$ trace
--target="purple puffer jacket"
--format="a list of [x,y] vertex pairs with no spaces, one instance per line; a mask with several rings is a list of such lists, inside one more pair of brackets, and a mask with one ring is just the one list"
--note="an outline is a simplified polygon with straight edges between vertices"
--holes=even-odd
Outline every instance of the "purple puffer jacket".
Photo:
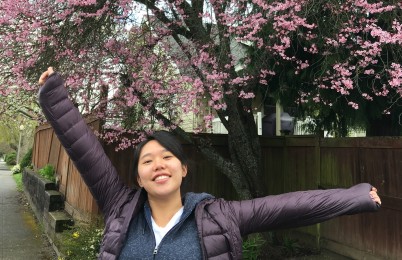
[[[207,199],[198,204],[195,211],[195,216],[204,259],[242,259],[242,236],[255,232],[260,232],[275,229],[303,226],[321,222],[340,215],[371,211],[376,211],[378,208],[368,195],[372,185],[365,183],[346,189],[337,189],[296,192],[244,201],[226,201],[222,199]],[[126,238],[130,221],[142,208],[147,198],[145,190],[134,190],[127,187],[123,184],[111,162],[106,155],[98,139],[89,128],[70,100],[61,77],[55,73],[50,76],[39,92],[39,101],[44,113],[65,149],[76,166],[97,202],[105,218],[105,229],[99,259],[117,259]]]

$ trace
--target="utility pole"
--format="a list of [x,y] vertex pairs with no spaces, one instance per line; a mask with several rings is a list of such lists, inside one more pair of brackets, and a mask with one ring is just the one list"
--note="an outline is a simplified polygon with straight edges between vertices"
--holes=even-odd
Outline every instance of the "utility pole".
[[19,128],[19,140],[18,149],[17,153],[16,164],[19,164],[19,160],[21,147],[22,135],[22,131],[24,130],[24,126],[22,125],[20,125]]

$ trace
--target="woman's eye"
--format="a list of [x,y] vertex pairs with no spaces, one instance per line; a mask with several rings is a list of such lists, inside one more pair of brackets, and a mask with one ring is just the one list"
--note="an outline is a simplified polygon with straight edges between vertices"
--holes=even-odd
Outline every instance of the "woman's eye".
[[169,159],[173,157],[172,155],[168,155],[164,156],[164,159]]
[[143,164],[147,164],[151,163],[151,160],[147,160],[143,162]]

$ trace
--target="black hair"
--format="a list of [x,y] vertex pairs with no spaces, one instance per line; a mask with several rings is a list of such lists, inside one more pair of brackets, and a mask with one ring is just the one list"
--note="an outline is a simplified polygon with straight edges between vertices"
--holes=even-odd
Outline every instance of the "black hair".
[[154,140],[158,142],[162,146],[169,151],[176,157],[178,158],[182,165],[187,166],[188,164],[188,159],[184,152],[181,144],[175,136],[171,133],[167,131],[162,130],[160,131],[156,131],[151,134],[147,136],[145,140],[138,144],[134,152],[134,173],[136,178],[138,175],[138,166],[140,154],[144,146],[150,141]]

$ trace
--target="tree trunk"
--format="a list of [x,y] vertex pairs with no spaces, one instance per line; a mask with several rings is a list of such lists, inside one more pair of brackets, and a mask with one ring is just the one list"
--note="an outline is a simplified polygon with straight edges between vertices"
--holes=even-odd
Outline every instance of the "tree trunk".
[[[224,113],[218,113],[228,132],[228,140],[231,163],[236,170],[237,179],[242,179],[246,182],[241,184],[246,186],[251,196],[252,197],[259,197],[265,195],[263,191],[262,182],[261,149],[255,121],[252,112],[245,112],[241,100],[235,95],[225,96],[227,107]],[[228,120],[226,120],[224,116],[228,116]]]

